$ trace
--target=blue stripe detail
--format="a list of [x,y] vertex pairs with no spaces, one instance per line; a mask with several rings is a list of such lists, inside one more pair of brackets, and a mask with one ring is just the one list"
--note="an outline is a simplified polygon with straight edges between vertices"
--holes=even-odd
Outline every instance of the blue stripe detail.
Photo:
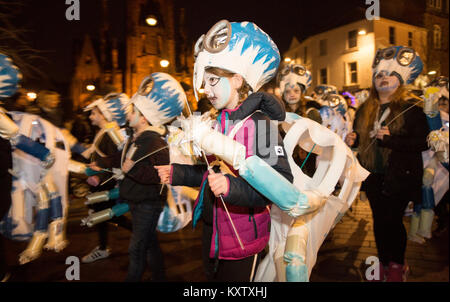
[[208,181],[207,182],[207,178],[203,183],[201,189],[198,202],[197,205],[194,210],[193,214],[193,218],[192,225],[193,223],[193,228],[195,228],[198,221],[201,216],[203,209],[203,201],[205,188]]
[[[58,195],[59,196],[53,197],[50,201],[50,219],[53,220],[59,218],[61,218],[63,213],[62,209],[61,196]],[[58,194],[57,193],[53,193],[56,195]]]

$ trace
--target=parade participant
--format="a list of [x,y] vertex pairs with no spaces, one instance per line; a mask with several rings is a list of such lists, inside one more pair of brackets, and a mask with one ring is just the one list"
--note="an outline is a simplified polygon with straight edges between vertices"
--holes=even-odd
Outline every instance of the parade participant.
[[337,134],[344,139],[346,135],[352,132],[352,127],[353,121],[348,111],[347,103],[342,95],[337,94],[333,93],[327,93],[322,96],[322,106],[319,111],[322,119],[322,125],[328,128]]
[[[307,89],[310,87],[312,79],[311,73],[303,66],[298,64],[285,65],[278,74],[279,87],[288,112],[292,112],[300,116],[306,117],[321,124],[322,120],[319,110],[321,106],[312,99],[307,99],[305,95]],[[314,173],[316,162],[316,154],[312,153],[304,166],[303,172],[309,175],[313,175]],[[308,153],[299,146],[296,146],[294,153],[294,159],[301,166]],[[288,123],[282,122],[279,128],[281,135],[284,137],[289,127]]]
[[[0,169],[0,218],[3,218],[7,213],[11,205],[12,176],[9,172],[12,167],[11,145],[9,140],[0,136],[0,156],[1,160]],[[17,67],[12,63],[11,59],[0,52],[0,100],[2,101],[14,95],[18,89],[19,83],[21,78],[21,74]],[[10,275],[8,271],[4,240],[2,234],[0,234],[0,282],[6,282],[9,278]]]
[[[97,99],[86,107],[83,111],[90,111],[89,118],[93,126],[97,126],[100,130],[95,137],[91,147],[84,156],[90,157],[90,162],[96,162],[103,166],[102,159],[107,159],[117,153],[119,147],[108,134],[108,130],[115,126],[122,127],[126,125],[126,112],[124,107],[129,101],[127,94],[110,93],[103,98]],[[82,263],[90,263],[107,257],[111,254],[111,250],[108,246],[108,222],[103,222],[96,226],[98,232],[99,244],[89,253],[82,258]],[[102,183],[111,177],[111,173],[103,172],[88,177],[87,181],[90,186],[90,192],[96,192],[113,189],[116,184],[115,180],[109,181],[102,185]],[[102,203],[97,203],[89,206],[92,210],[97,211],[112,207],[117,201],[113,199]],[[113,222],[131,231],[131,224],[125,216],[113,217]]]
[[[70,149],[68,143],[59,129],[47,121],[34,115],[18,112],[2,112],[0,114],[0,136],[9,140],[13,148],[13,166],[8,172],[14,176],[11,190],[7,191],[11,195],[12,203],[9,211],[0,224],[0,230],[4,236],[16,240],[30,240],[27,248],[20,254],[19,259],[20,264],[24,264],[37,258],[41,255],[43,248],[54,250],[58,252],[65,248],[68,243],[65,237],[65,224],[68,210],[67,185],[67,166],[70,155]],[[12,67],[9,59],[0,54],[0,67],[9,66],[9,72],[3,73],[6,69],[0,68],[2,83],[6,78],[5,85],[0,86],[2,96],[5,92],[12,91],[20,78],[16,67]]]
[[[415,205],[411,220],[410,230],[408,234],[408,239],[423,244],[425,239],[429,239],[433,236],[431,230],[435,212],[435,206],[439,206],[441,200],[449,189],[448,176],[448,114],[440,109],[440,103],[442,99],[448,99],[448,78],[442,77],[438,77],[427,86],[424,90],[424,112],[426,115],[430,132],[428,139],[430,149],[423,152],[424,171],[422,193],[422,203]],[[442,207],[436,207],[439,214]],[[445,197],[443,201],[445,209]],[[443,221],[438,219],[439,222]]]
[[35,103],[27,108],[27,112],[38,115],[45,119],[51,123],[58,128],[62,128],[64,125],[63,116],[63,112],[60,106],[60,96],[56,91],[43,90],[38,93]]
[[[280,60],[279,51],[270,37],[254,24],[250,22],[230,22],[223,20],[217,23],[197,41],[195,51],[194,84],[195,92],[201,87],[203,82],[205,94],[211,103],[219,112],[216,125],[216,131],[210,128],[210,124],[203,128],[193,127],[192,135],[214,140],[217,148],[225,146],[224,140],[229,139],[230,143],[241,142],[245,158],[254,155],[260,156],[286,179],[292,182],[292,177],[277,127],[271,125],[270,119],[281,121],[286,117],[284,107],[280,101],[268,93],[255,92],[264,84],[274,77]],[[262,195],[243,179],[232,164],[221,162],[216,154],[226,156],[217,150],[206,150],[215,155],[206,157],[206,164],[193,166],[174,164],[170,166],[157,167],[162,182],[174,185],[183,185],[202,188],[194,206],[193,219],[193,227],[202,219],[203,262],[206,275],[209,281],[250,281],[259,257],[269,239],[270,217],[269,208],[270,200]],[[185,126],[186,137],[190,137]],[[258,139],[266,141],[258,143]]]
[[286,109],[288,112],[292,112],[304,117],[307,117],[319,123],[322,122],[318,109],[320,109],[320,104],[313,100],[305,98],[306,90],[310,87],[312,80],[311,74],[304,66],[297,64],[290,64],[281,69],[278,75],[279,79],[279,85],[283,99],[287,103]]
[[413,49],[400,46],[395,46],[377,50],[372,66],[373,74],[373,85],[368,98],[359,108],[356,114],[354,125],[354,132],[346,137],[346,142],[354,146],[355,139],[359,141],[358,152],[361,164],[372,173],[365,182],[365,190],[370,203],[374,224],[374,232],[380,264],[379,270],[380,274],[378,280],[385,280],[391,282],[400,282],[406,280],[408,268],[404,258],[407,240],[407,236],[403,221],[403,215],[408,202],[421,203],[422,197],[421,189],[422,185],[423,167],[421,152],[427,149],[427,121],[422,109],[416,105],[422,101],[411,97],[403,87],[407,84],[412,83],[422,70],[423,64],[418,54]]
[[129,247],[129,264],[127,276],[125,281],[130,282],[141,281],[148,259],[152,275],[152,281],[165,281],[164,259],[157,238],[156,229],[159,217],[162,211],[163,205],[167,198],[167,188],[162,189],[157,171],[153,166],[169,164],[170,160],[168,145],[162,137],[166,132],[164,125],[180,115],[186,102],[186,96],[181,86],[174,78],[167,74],[158,72],[152,74],[144,79],[137,91],[130,100],[131,108],[126,118],[133,129],[133,134],[128,140],[123,150],[114,157],[112,161],[104,164],[103,168],[120,167],[119,186],[120,198],[128,203],[132,219],[132,235]]

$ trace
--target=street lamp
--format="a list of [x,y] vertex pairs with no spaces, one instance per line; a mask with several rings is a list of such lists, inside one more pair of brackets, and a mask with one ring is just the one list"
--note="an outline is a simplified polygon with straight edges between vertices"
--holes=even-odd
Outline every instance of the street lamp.
[[169,66],[169,61],[164,59],[160,61],[160,63],[161,67],[166,68]]
[[89,91],[94,91],[96,89],[95,85],[90,84],[86,86],[86,89]]
[[158,22],[157,18],[155,17],[157,16],[152,15],[148,15],[145,20],[148,25],[151,26],[156,26]]
[[37,94],[34,92],[28,92],[27,94],[27,98],[31,101],[33,101],[37,98]]

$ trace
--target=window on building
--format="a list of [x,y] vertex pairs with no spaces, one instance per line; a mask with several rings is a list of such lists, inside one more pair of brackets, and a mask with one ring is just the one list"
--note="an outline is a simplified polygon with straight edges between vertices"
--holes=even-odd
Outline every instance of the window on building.
[[412,32],[408,32],[408,46],[411,47],[413,46],[413,34]]
[[440,49],[441,47],[441,40],[442,36],[441,27],[438,25],[434,25],[433,28],[433,44],[435,49]]
[[304,49],[304,64],[307,64],[307,46],[305,46]]
[[350,84],[355,84],[358,82],[357,67],[357,62],[350,62],[352,63],[348,63],[348,68],[349,78]]
[[319,43],[319,50],[320,56],[323,56],[327,55],[327,41],[325,38],[324,40],[320,40]]
[[353,30],[349,32],[348,33],[348,48],[353,48],[357,46],[357,30]]
[[327,77],[327,69],[325,68],[321,69],[320,70],[320,84],[328,84]]
[[438,10],[442,9],[442,0],[428,0],[427,2],[428,6],[435,9],[440,9]]
[[389,29],[389,43],[393,45],[396,44],[395,29],[395,27],[390,26]]

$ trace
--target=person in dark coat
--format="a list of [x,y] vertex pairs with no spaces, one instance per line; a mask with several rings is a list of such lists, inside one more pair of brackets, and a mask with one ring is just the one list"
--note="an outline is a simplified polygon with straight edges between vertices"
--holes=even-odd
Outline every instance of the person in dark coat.
[[349,146],[358,146],[358,154],[361,165],[372,173],[363,184],[371,206],[374,225],[374,232],[380,264],[380,276],[375,279],[396,282],[405,281],[408,268],[404,258],[407,241],[407,233],[403,224],[404,211],[410,200],[421,204],[422,196],[421,192],[423,171],[422,151],[428,148],[426,140],[428,132],[427,120],[422,108],[416,105],[422,100],[414,97],[405,90],[404,85],[412,82],[420,73],[422,69],[422,63],[417,53],[409,48],[397,46],[384,49],[378,51],[373,64],[373,86],[366,102],[360,107],[356,113],[354,124],[354,132],[348,135],[345,140]]

